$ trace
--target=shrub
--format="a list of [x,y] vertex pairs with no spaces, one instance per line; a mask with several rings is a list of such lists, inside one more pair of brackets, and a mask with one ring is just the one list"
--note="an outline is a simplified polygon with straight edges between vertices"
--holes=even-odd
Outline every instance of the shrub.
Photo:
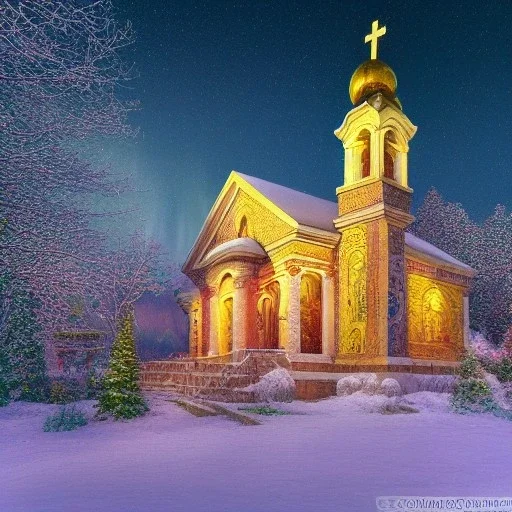
[[262,406],[260,407],[239,407],[238,410],[246,411],[247,412],[266,416],[270,416],[289,415],[290,413],[286,411],[280,410],[272,407],[266,406]]
[[87,378],[86,384],[85,395],[87,399],[97,399],[100,397],[102,390],[102,377],[94,371],[92,371]]
[[52,432],[71,431],[87,424],[88,422],[86,417],[82,411],[78,410],[73,406],[64,406],[56,413],[48,417],[45,422],[43,428],[44,432]]
[[466,410],[476,409],[492,396],[491,390],[488,384],[483,379],[470,378],[461,380],[456,384],[452,399],[452,404],[455,409]]
[[0,334],[0,373],[3,383],[7,389],[3,402],[9,398],[40,402],[48,400],[48,384],[43,342],[41,335],[41,328],[37,321],[36,310],[40,307],[39,303],[28,290],[27,284],[2,270],[0,274],[0,309],[4,308],[3,312],[2,327]]
[[123,320],[121,327],[117,334],[113,344],[109,366],[102,383],[103,388],[99,400],[99,414],[105,413],[110,414],[116,418],[130,419],[144,414],[148,409],[140,390],[139,383],[139,370],[137,358],[135,351],[135,343],[133,333],[133,313],[129,313]]
[[493,374],[497,377],[500,382],[512,382],[512,357],[505,356],[499,360],[493,361],[494,360],[482,361],[482,364],[486,371]]
[[469,351],[465,353],[459,368],[459,374],[462,379],[476,378],[480,378],[482,376],[481,367],[480,363],[477,357],[473,351]]
[[75,379],[63,378],[59,378],[52,381],[50,387],[50,391],[49,402],[57,404],[65,404],[83,399],[85,394],[85,391],[79,381]]
[[0,407],[5,406],[9,403],[9,389],[7,383],[0,376]]

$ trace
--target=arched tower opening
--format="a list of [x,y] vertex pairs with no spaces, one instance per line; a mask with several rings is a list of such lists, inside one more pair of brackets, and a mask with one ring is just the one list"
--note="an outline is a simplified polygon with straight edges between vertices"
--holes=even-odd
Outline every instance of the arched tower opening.
[[370,157],[371,153],[370,138],[370,132],[365,129],[360,132],[358,139],[360,146],[360,169],[358,179],[362,179],[370,176],[371,170],[371,161]]

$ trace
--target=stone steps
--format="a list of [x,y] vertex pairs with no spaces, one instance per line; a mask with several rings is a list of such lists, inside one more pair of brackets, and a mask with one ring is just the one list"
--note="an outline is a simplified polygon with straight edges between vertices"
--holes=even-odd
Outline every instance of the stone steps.
[[155,386],[143,386],[143,388],[149,391],[166,391],[178,394],[184,396],[222,402],[247,403],[253,403],[257,400],[253,392],[240,389],[235,389],[223,387],[214,388],[212,387],[200,387],[173,383],[168,383],[162,384]]
[[167,372],[178,373],[201,372],[217,373],[222,371],[227,366],[226,363],[220,363],[196,361],[153,361],[140,364],[142,372]]
[[240,362],[226,362],[221,358],[206,358],[179,360],[145,362],[141,364],[140,381],[142,389],[168,391],[185,396],[208,399],[215,401],[248,403],[256,401],[255,393],[241,389],[259,381],[261,377],[278,366],[289,367],[289,363],[283,351],[266,351],[246,350],[240,354],[241,358]]
[[151,372],[144,371],[141,375],[141,385],[145,387],[149,386],[153,387],[161,385],[167,386],[172,384],[193,386],[198,387],[206,387],[218,388],[222,387],[235,388],[242,388],[253,384],[259,380],[259,376],[252,376],[244,374],[240,374],[226,375],[221,373],[193,372],[189,373]]

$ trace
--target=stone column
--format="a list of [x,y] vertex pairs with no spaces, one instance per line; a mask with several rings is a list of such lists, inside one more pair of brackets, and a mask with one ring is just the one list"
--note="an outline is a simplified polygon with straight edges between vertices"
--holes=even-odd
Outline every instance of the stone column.
[[243,273],[235,277],[234,284],[235,289],[234,293],[233,308],[233,353],[235,357],[237,351],[247,348],[251,346],[251,336],[257,336],[255,323],[256,311],[256,306],[254,303],[254,286],[252,273]]
[[300,294],[301,274],[299,268],[297,273],[291,269],[291,273],[289,293],[288,325],[289,334],[288,335],[288,352],[293,353],[300,353],[301,349],[300,346],[301,342],[300,319]]
[[200,291],[196,290],[195,291],[186,293],[181,293],[178,297],[177,301],[181,308],[187,313],[189,321],[189,356],[196,357],[201,355],[201,302],[199,292]]
[[469,350],[470,347],[470,338],[469,315],[469,292],[465,290],[463,298],[463,335],[464,347]]
[[322,277],[322,353],[329,356],[335,357],[334,312],[334,285],[333,278],[327,275]]
[[[217,349],[217,319],[218,315],[217,308],[217,290],[213,287],[206,287],[201,290],[201,308],[202,314],[201,323],[202,327],[201,331],[202,335],[202,341],[200,353],[204,356],[214,354],[213,348]],[[211,325],[215,323],[215,327]]]

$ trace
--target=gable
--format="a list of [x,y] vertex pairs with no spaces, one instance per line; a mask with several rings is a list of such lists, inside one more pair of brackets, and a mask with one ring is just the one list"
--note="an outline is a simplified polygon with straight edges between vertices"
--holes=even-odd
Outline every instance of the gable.
[[291,217],[245,180],[233,170],[209,213],[183,267],[185,273],[192,271],[210,251],[219,245],[233,239],[238,238],[242,222],[246,222],[247,227],[245,235],[254,239],[264,248],[289,234],[296,232],[299,224]]
[[238,238],[242,223],[246,223],[246,231],[245,235],[255,240],[264,248],[291,233],[295,231],[296,227],[280,218],[270,209],[245,191],[239,188],[236,192],[233,200],[206,249],[206,253],[210,252],[215,247],[225,242]]

